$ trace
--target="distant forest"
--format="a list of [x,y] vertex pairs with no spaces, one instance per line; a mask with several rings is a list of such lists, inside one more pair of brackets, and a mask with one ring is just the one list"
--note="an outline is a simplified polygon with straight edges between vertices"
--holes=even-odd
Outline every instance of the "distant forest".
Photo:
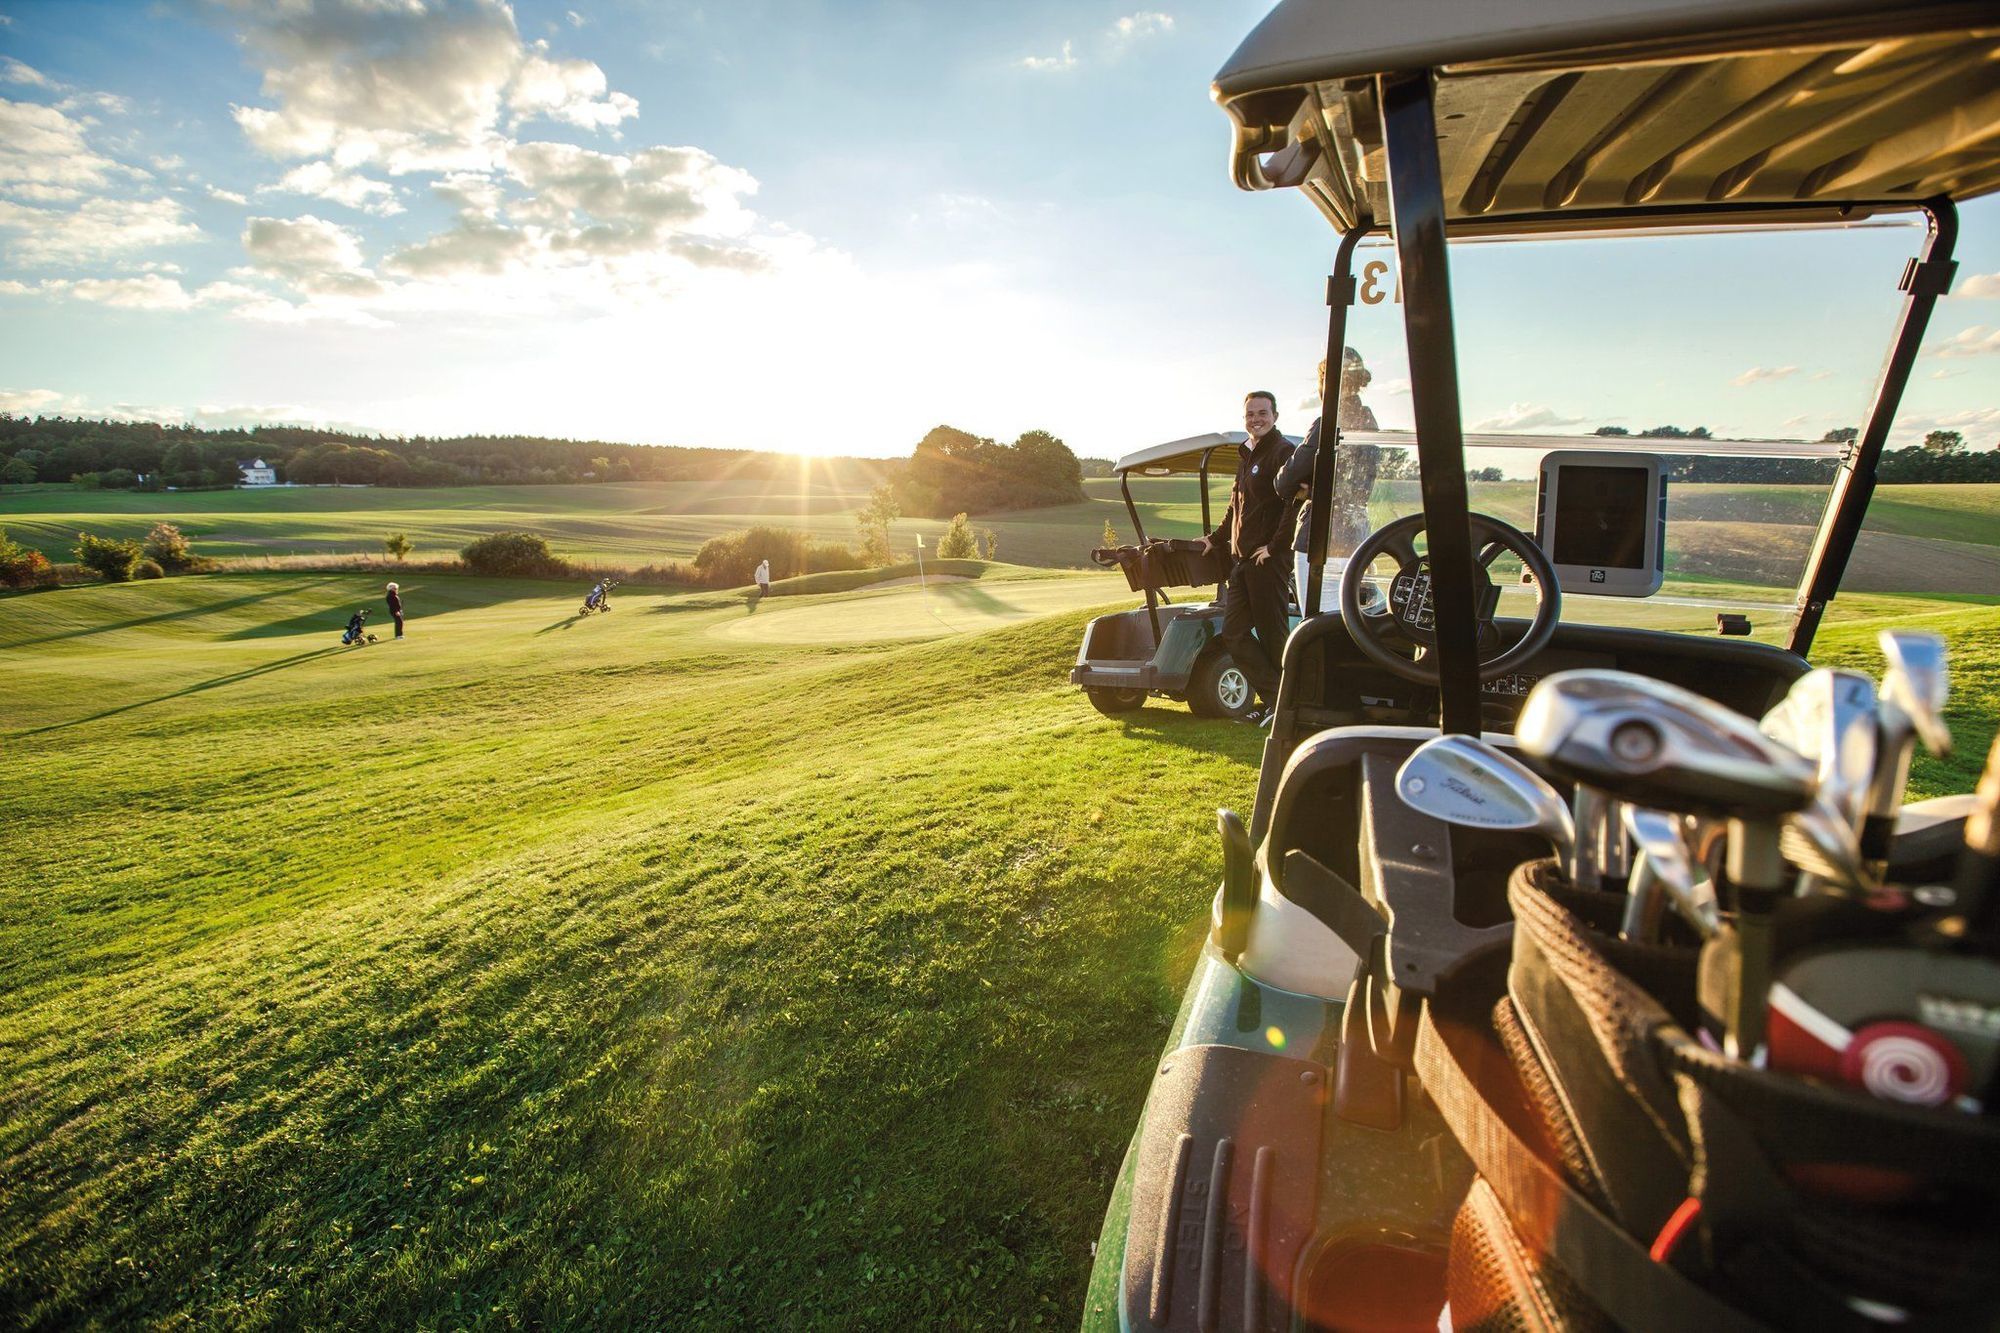
[[[0,484],[71,483],[102,489],[216,489],[240,484],[239,466],[261,457],[285,483],[406,487],[792,478],[799,464],[794,456],[767,452],[506,436],[387,439],[298,426],[216,430],[148,423],[60,417],[23,417],[0,413]],[[1029,431],[1010,445],[941,425],[924,436],[908,460],[846,458],[814,460],[893,486],[905,511],[937,517],[1073,503],[1083,499],[1080,462],[1063,442],[1045,431]]]

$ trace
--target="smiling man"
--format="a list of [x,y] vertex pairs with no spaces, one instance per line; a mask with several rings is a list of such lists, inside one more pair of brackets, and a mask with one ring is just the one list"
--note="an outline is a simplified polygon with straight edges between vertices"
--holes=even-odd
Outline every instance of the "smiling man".
[[1277,429],[1276,399],[1271,392],[1258,389],[1244,399],[1245,439],[1227,508],[1218,526],[1204,540],[1204,550],[1227,549],[1234,561],[1226,587],[1222,638],[1232,657],[1259,696],[1261,706],[1245,720],[1266,722],[1277,699],[1283,648],[1288,632],[1283,540],[1286,504],[1274,485],[1293,447]]

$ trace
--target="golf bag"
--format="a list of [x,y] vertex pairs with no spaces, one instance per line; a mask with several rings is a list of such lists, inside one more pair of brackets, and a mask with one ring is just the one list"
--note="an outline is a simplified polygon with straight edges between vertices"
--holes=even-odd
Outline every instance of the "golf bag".
[[375,642],[375,635],[365,632],[365,623],[368,613],[365,609],[356,612],[349,620],[340,641],[343,646],[360,645]]
[[[1929,1106],[1876,1098],[1864,1090],[1727,1059],[1701,1040],[1713,991],[1692,936],[1654,946],[1618,938],[1623,895],[1572,889],[1551,860],[1517,868],[1507,891],[1516,922],[1510,954],[1477,959],[1439,989],[1418,1030],[1417,1074],[1478,1172],[1453,1227],[1447,1279],[1452,1322],[1461,1329],[1665,1328],[1963,1329],[2000,1328],[2000,1119],[1948,1104]],[[1777,922],[1781,951],[1907,940],[1914,916],[1828,897],[1786,903]]]
[[609,594],[619,583],[615,580],[605,580],[596,585],[586,596],[578,612],[579,616],[587,616],[595,612],[608,612],[611,608],[609,604]]

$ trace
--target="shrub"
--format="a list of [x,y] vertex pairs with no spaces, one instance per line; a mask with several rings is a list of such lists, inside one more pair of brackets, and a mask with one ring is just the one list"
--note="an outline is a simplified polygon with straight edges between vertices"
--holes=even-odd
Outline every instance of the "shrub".
[[137,579],[158,579],[164,577],[166,572],[161,563],[153,559],[141,559],[133,568],[133,577]]
[[37,470],[31,460],[16,456],[0,466],[0,484],[14,484],[23,485],[32,484],[37,481]]
[[765,526],[759,526],[709,539],[698,551],[692,563],[702,584],[713,587],[735,587],[749,582],[759,561],[769,559],[773,580],[796,577],[804,573],[863,568],[863,557],[845,545],[812,541],[807,533]]
[[399,532],[391,535],[384,542],[384,551],[401,563],[414,548],[405,534]]
[[551,550],[545,537],[532,532],[502,532],[477,539],[463,549],[460,555],[467,568],[475,574],[506,577],[562,577],[570,572],[568,564]]
[[968,522],[968,514],[961,512],[953,517],[946,531],[937,541],[936,554],[941,559],[976,559],[979,555],[976,537]]
[[72,550],[79,564],[110,581],[128,581],[143,554],[138,542],[127,539],[104,539],[85,533],[78,533],[78,545]]
[[176,525],[162,522],[155,525],[148,533],[143,542],[143,555],[164,571],[180,572],[193,568],[197,562],[188,540]]
[[4,531],[0,531],[0,587],[21,588],[41,586],[55,582],[55,572],[47,558],[38,551],[21,546],[6,537]]

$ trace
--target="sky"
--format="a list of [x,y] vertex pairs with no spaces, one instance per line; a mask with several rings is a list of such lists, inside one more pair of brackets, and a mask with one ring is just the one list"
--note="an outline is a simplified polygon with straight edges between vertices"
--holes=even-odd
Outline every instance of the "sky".
[[[827,454],[902,455],[938,423],[1005,440],[1041,428],[1096,458],[1239,423],[1245,391],[1271,389],[1293,434],[1311,420],[1334,232],[1295,192],[1240,193],[1227,177],[1228,121],[1208,98],[1209,79],[1268,6],[1232,0],[1159,8],[1049,0],[744,0],[707,6],[626,0],[159,0],[0,0],[0,410],[235,425],[282,422],[394,434],[509,433]],[[1825,233],[1453,247],[1463,403],[1469,428],[1524,431],[1704,424],[1721,436],[1809,438],[1862,419],[1898,307],[1894,284],[1921,233],[1898,226]],[[1891,444],[1949,427],[1981,450],[2000,444],[2000,201],[1965,207],[1958,283],[1935,316]],[[1407,365],[1394,301],[1356,308],[1350,336],[1375,375],[1367,397],[1385,428],[1410,424]]]

